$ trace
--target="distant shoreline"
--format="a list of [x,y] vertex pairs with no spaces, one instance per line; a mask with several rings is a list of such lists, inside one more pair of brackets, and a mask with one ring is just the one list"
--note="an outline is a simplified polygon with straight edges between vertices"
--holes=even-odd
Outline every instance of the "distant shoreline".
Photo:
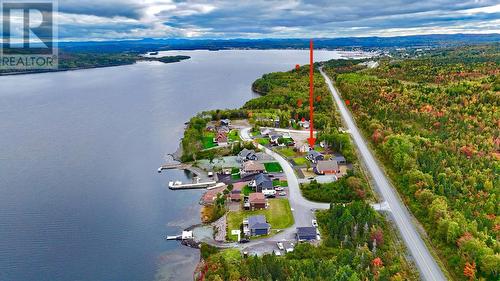
[[122,63],[117,63],[105,65],[86,66],[80,67],[69,68],[59,69],[44,69],[29,71],[21,71],[2,73],[0,71],[0,77],[4,76],[25,75],[34,74],[51,73],[71,71],[83,70],[104,68],[121,66],[132,65],[136,64],[138,62],[144,62],[142,61],[149,62],[156,61],[161,62],[166,64],[179,62],[192,58],[188,56],[165,56],[163,57],[154,58],[148,57],[149,58],[142,57],[138,57],[134,62],[125,61]]

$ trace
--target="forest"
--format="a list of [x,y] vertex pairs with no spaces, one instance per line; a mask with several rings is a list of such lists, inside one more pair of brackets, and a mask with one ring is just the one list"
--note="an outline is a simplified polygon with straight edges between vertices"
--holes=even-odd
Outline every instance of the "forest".
[[416,58],[401,60],[387,58],[381,59],[379,67],[371,69],[359,69],[353,65],[338,70],[338,60],[325,63],[326,72],[332,77],[343,98],[351,100],[350,109],[355,116],[358,125],[370,141],[379,159],[383,162],[390,177],[411,210],[425,228],[432,244],[454,280],[499,280],[500,262],[500,201],[500,111],[500,44],[435,50]]

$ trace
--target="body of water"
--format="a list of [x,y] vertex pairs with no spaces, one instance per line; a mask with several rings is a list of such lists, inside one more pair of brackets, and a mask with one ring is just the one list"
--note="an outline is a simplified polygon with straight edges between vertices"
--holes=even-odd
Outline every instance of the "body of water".
[[[270,50],[266,51],[200,51],[166,52],[166,54],[187,54],[193,58],[179,63],[167,64],[153,62],[117,67],[42,74],[0,77],[0,281],[65,281],[90,280],[95,281],[192,280],[192,271],[200,256],[197,251],[163,239],[165,234],[179,234],[182,229],[199,222],[199,198],[202,191],[169,191],[166,186],[169,180],[189,180],[183,171],[169,171],[158,174],[156,170],[165,160],[167,154],[176,151],[183,132],[184,124],[193,115],[202,110],[239,107],[254,96],[250,87],[253,81],[265,73],[292,69],[297,64],[307,64],[309,52],[294,50]],[[340,57],[339,53],[331,51],[317,51],[316,60],[323,60]]]

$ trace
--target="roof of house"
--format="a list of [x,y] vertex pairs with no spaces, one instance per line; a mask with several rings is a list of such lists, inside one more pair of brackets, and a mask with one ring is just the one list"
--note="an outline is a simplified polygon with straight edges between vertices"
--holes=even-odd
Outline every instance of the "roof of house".
[[319,171],[338,171],[338,164],[336,160],[320,160],[322,161],[318,161],[316,168]]
[[227,142],[228,136],[227,138],[227,134],[223,132],[219,132],[216,137],[217,142]]
[[254,177],[255,181],[255,184],[263,188],[273,188],[273,183],[269,176],[262,173],[259,174]]
[[264,195],[265,194],[254,192],[256,193],[250,193],[249,196],[249,203],[258,204],[266,203],[266,199]]
[[270,225],[268,224],[264,215],[253,215],[255,216],[250,216],[248,219],[248,225],[250,229],[266,229],[270,228]]
[[241,193],[230,193],[229,196],[232,200],[240,200],[241,198]]
[[229,124],[230,123],[230,119],[221,119],[220,122],[222,123]]
[[312,150],[308,151],[307,155],[310,156],[314,157],[315,158],[319,156],[322,156],[322,154],[315,150]]
[[310,236],[316,237],[317,232],[315,227],[297,227],[297,235],[300,237],[312,237]]
[[254,161],[248,161],[244,163],[243,164],[243,170],[246,171],[264,171],[265,169],[264,165],[262,163]]
[[344,156],[335,156],[334,160],[336,160],[338,162],[346,162],[346,160]]
[[233,188],[232,191],[233,193],[240,192],[241,192],[243,188],[247,185],[248,185],[248,181],[244,181],[246,182],[237,182],[233,184]]
[[253,150],[249,150],[245,148],[239,153],[239,157],[246,158],[252,155],[255,155],[255,151]]
[[202,201],[209,204],[214,202],[217,197],[217,194],[224,192],[222,191],[227,187],[223,186],[221,187],[220,187],[209,190],[206,191],[202,198]]

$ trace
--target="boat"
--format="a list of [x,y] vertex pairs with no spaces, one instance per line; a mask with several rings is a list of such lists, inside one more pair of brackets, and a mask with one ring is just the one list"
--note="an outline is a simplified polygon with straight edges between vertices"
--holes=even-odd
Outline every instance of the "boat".
[[175,181],[170,181],[169,183],[169,187],[173,187],[177,186],[182,185],[182,182],[181,181],[177,181],[173,182]]

